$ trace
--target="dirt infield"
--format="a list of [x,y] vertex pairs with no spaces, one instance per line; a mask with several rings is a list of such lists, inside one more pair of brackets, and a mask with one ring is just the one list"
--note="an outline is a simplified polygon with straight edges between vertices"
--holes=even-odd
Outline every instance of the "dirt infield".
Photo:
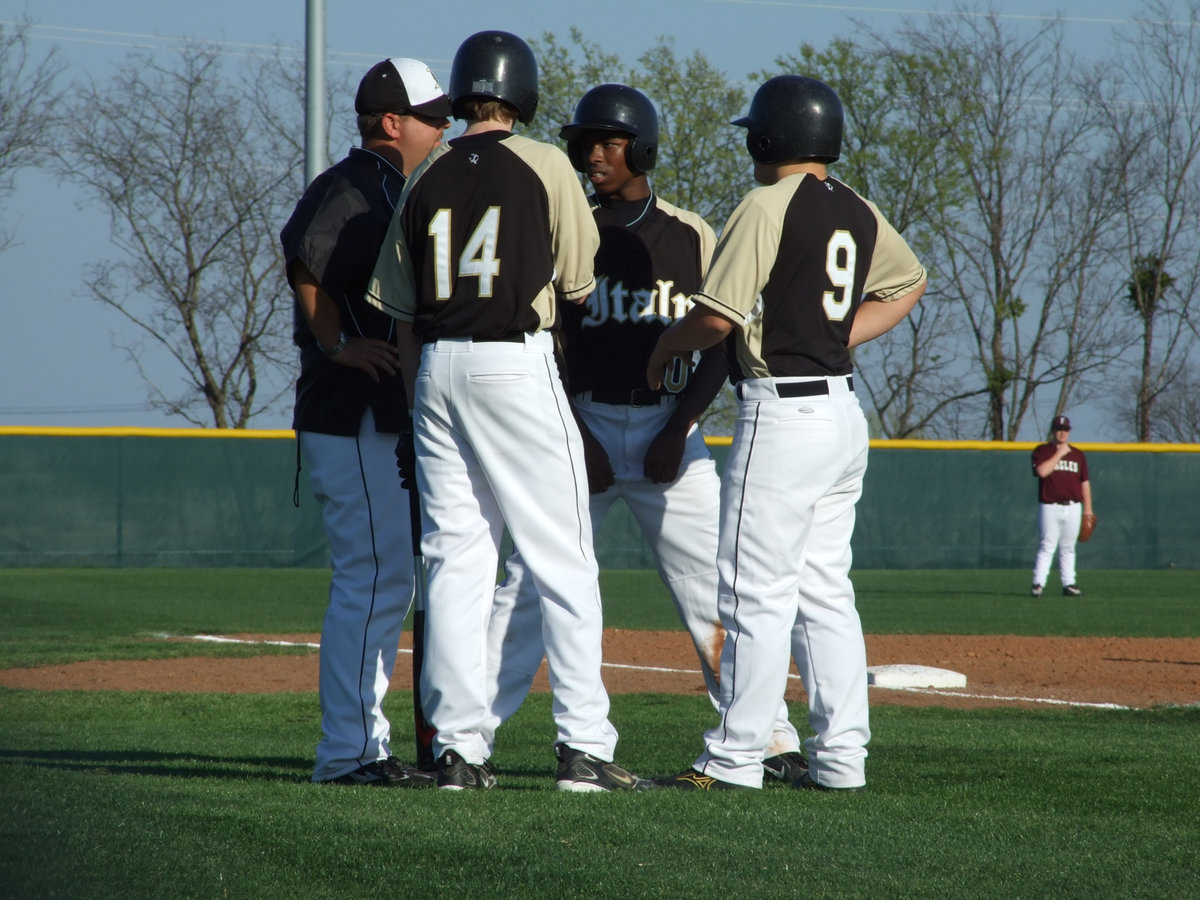
[[[1200,638],[1075,638],[1000,636],[867,636],[867,643],[869,665],[912,664],[952,670],[967,675],[966,688],[915,691],[871,687],[871,703],[913,706],[1015,706],[1038,707],[1050,704],[1110,705],[1140,707],[1200,704]],[[0,686],[42,690],[132,690],[220,692],[276,692],[317,690],[317,650],[303,655],[269,655],[247,658],[196,657],[149,661],[101,661],[0,671]],[[605,635],[605,681],[611,693],[655,692],[702,695],[704,689],[692,645],[685,633],[608,630]],[[317,644],[320,635],[234,635],[248,641],[282,641]],[[400,690],[412,688],[407,654],[400,657],[392,685]],[[801,700],[804,694],[798,679],[791,679],[788,700]],[[549,690],[543,666],[534,690]],[[407,652],[411,638],[405,634],[400,647]]]

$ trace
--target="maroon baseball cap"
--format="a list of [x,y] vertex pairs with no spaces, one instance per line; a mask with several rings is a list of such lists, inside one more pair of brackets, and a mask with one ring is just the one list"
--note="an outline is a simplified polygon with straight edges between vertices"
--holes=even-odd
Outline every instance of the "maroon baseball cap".
[[449,118],[452,112],[449,99],[426,64],[418,60],[407,58],[390,58],[382,61],[373,66],[361,80],[355,100],[355,110],[360,115],[413,112],[432,117]]
[[1060,415],[1054,418],[1052,422],[1052,430],[1071,430],[1071,425],[1069,419],[1065,416]]

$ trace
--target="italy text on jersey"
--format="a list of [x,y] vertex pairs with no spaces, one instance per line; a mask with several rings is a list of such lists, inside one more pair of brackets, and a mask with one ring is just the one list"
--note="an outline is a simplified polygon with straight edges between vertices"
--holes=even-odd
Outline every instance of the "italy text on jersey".
[[694,305],[690,296],[682,292],[675,292],[673,281],[657,280],[654,289],[628,290],[622,282],[612,282],[606,276],[597,280],[597,289],[586,299],[586,313],[581,322],[581,327],[596,327],[611,321],[623,324],[628,323],[667,324],[682,317]]

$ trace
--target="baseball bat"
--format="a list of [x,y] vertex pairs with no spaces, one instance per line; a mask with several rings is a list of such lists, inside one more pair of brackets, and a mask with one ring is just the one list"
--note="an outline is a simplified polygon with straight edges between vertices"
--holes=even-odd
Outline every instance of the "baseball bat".
[[421,679],[424,656],[425,613],[427,590],[424,559],[421,547],[421,514],[419,497],[415,482],[409,488],[409,499],[415,586],[412,625],[412,668],[414,723],[414,734],[417,764],[420,769],[431,771],[436,769],[432,744],[436,730],[429,722],[424,713],[421,696]]

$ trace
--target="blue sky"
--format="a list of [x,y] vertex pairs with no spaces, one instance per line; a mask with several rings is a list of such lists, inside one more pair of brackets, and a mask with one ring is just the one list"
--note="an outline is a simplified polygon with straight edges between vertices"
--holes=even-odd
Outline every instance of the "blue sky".
[[[374,0],[324,0],[328,67],[361,71],[386,56],[414,56],[427,61],[444,83],[456,46],[478,29],[499,28],[532,38],[550,32],[565,40],[572,26],[631,62],[661,36],[674,36],[677,52],[701,51],[732,78],[741,78],[806,42],[818,44],[837,36],[852,36],[864,27],[885,33],[954,8],[950,3],[901,0],[886,5],[805,3],[782,0],[614,0],[586,4],[547,0],[511,0],[507,3],[454,0],[438,3],[404,4]],[[116,313],[83,296],[82,268],[89,263],[112,256],[107,216],[100,210],[76,208],[77,194],[41,174],[22,174],[16,194],[5,202],[0,220],[21,242],[0,256],[5,349],[0,355],[0,425],[186,427],[185,421],[142,410],[146,389],[134,365],[112,346],[113,334],[128,327]],[[56,47],[69,75],[104,79],[113,63],[135,48],[170,50],[183,37],[224,42],[230,51],[251,53],[278,45],[304,47],[306,0],[210,0],[181,4],[147,0],[0,0],[0,22],[9,24],[24,16],[33,20],[35,53]],[[1008,0],[996,6],[1013,25],[1032,24],[1050,8],[1065,17],[1068,44],[1080,53],[1098,53],[1109,45],[1113,30],[1130,29],[1139,3],[1073,0],[1053,6],[1026,0]],[[1072,411],[1079,440],[1106,440],[1101,413]],[[177,375],[170,362],[150,357],[143,362],[168,388]],[[287,428],[291,411],[254,421],[257,428]],[[297,78],[304,78],[303,63],[297,62]]]

